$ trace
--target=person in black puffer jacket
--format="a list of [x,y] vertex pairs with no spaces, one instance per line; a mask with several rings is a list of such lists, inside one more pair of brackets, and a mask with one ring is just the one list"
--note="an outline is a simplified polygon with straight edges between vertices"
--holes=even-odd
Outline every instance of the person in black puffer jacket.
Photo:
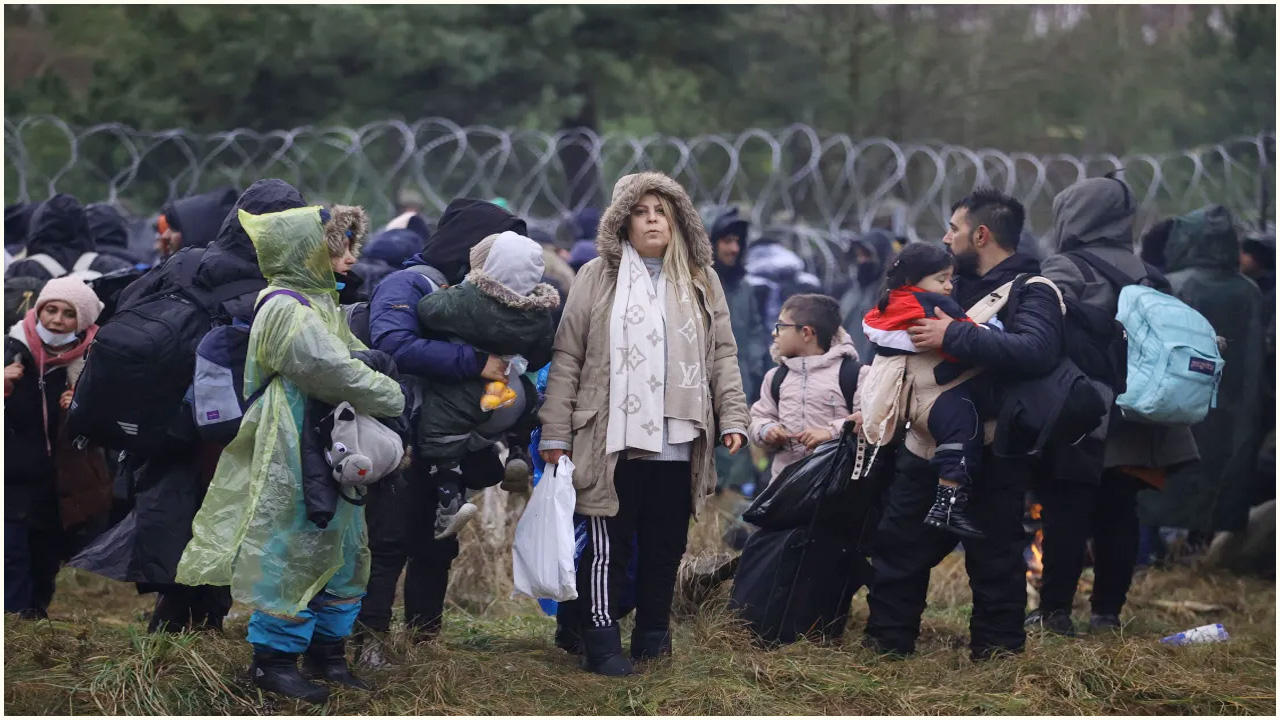
[[[140,594],[159,593],[149,627],[150,631],[180,631],[194,627],[219,630],[231,604],[229,588],[206,586],[193,588],[176,584],[174,579],[180,555],[191,537],[191,527],[223,447],[192,438],[173,441],[168,447],[148,457],[126,456],[121,470],[131,476],[136,505],[133,513],[72,560],[72,565],[121,581],[136,583]],[[272,179],[255,182],[222,219],[215,240],[206,247],[185,247],[128,287],[119,297],[119,308],[126,308],[154,295],[177,291],[186,281],[208,292],[238,282],[245,290],[217,307],[215,321],[229,322],[234,318],[250,319],[259,293],[268,285],[259,268],[253,244],[240,223],[237,212],[241,209],[257,215],[306,206],[300,192],[282,180]]]

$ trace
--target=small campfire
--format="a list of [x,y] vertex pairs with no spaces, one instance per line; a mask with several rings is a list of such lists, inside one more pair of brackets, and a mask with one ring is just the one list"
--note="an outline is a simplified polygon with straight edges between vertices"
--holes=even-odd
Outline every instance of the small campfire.
[[1026,574],[1026,584],[1031,608],[1038,606],[1039,591],[1043,568],[1043,533],[1041,513],[1042,507],[1039,503],[1031,504],[1029,515],[1036,527],[1034,538],[1024,554],[1027,567]]

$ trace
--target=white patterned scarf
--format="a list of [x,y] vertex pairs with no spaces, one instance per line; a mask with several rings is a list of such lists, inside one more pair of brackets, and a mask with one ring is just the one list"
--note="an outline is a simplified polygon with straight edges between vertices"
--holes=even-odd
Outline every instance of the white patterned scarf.
[[665,423],[668,445],[696,440],[703,420],[703,404],[709,392],[703,360],[706,348],[702,312],[692,287],[678,287],[660,272],[656,286],[640,256],[629,242],[624,241],[609,326],[611,361],[609,411],[606,448],[607,454],[629,449],[659,454],[663,448],[663,429]]

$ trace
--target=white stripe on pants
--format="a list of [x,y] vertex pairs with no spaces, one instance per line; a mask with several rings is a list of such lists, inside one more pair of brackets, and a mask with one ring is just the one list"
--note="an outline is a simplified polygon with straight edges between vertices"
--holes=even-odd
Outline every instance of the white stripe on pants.
[[593,552],[591,580],[591,614],[592,624],[597,627],[609,627],[613,622],[609,608],[608,586],[609,582],[610,542],[605,517],[592,517],[590,528]]

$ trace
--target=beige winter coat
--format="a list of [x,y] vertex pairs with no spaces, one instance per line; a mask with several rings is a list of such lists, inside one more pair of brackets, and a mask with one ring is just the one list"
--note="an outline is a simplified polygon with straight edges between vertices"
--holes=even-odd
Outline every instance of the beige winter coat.
[[542,425],[541,448],[572,449],[578,513],[590,516],[614,516],[620,507],[613,480],[619,454],[606,454],[611,357],[609,342],[609,319],[622,251],[619,233],[628,219],[632,207],[645,193],[656,192],[668,198],[675,207],[678,223],[690,251],[690,265],[702,268],[705,283],[696,283],[706,329],[705,367],[710,368],[704,415],[692,451],[692,497],[695,516],[716,485],[714,449],[721,433],[732,429],[745,435],[749,419],[737,361],[737,348],[722,285],[712,267],[712,250],[705,228],[688,195],[678,183],[661,173],[649,172],[623,177],[615,186],[611,204],[601,217],[597,239],[598,258],[585,265],[576,277],[559,326],[540,419]]

